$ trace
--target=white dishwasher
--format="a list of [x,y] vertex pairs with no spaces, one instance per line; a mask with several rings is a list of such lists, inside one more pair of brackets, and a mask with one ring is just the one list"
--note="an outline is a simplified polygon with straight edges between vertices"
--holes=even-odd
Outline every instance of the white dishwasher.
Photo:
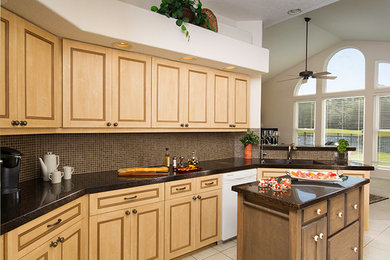
[[224,241],[233,237],[237,236],[237,193],[231,190],[232,186],[251,182],[256,181],[257,173],[257,169],[252,169],[248,170],[244,170],[222,174],[222,230],[221,239]]

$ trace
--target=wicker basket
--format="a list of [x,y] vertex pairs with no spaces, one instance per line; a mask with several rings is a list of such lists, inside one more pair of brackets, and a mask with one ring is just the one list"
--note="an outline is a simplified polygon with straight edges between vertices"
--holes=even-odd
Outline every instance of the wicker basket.
[[[207,15],[206,20],[206,21],[209,20],[210,27],[213,28],[215,27],[217,33],[218,31],[218,24],[217,19],[213,12],[210,9],[206,8],[202,8],[202,11]],[[202,26],[206,28],[208,27],[204,26]]]

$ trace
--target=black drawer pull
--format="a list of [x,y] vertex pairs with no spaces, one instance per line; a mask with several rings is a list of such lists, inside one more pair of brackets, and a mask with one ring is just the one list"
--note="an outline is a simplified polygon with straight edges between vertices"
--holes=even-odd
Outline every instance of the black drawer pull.
[[214,184],[214,181],[207,183],[204,184],[207,186]]
[[178,191],[186,190],[186,187],[181,187],[183,188],[176,188],[177,192]]
[[125,197],[124,200],[129,200],[137,198],[137,195],[136,195],[132,197]]
[[62,219],[57,219],[59,220],[55,223],[47,225],[47,228],[50,228],[55,226],[61,223],[62,221]]

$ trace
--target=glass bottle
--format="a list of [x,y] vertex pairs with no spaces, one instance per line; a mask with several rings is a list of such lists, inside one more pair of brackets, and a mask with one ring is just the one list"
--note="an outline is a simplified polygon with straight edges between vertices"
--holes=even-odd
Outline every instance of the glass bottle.
[[169,148],[165,148],[166,151],[165,156],[165,166],[169,168],[170,166],[170,159],[169,152]]
[[196,158],[195,153],[193,150],[192,155],[192,156],[189,160],[188,158],[188,162],[189,166],[194,166],[194,167],[199,164],[199,160]]

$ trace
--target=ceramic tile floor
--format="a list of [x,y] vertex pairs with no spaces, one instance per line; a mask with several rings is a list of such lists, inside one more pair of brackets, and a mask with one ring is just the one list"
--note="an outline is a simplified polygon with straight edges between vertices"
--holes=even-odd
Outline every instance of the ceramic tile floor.
[[[383,260],[390,259],[390,200],[387,200],[370,205],[370,216],[369,231],[365,233],[364,238],[363,260]],[[222,244],[208,247],[193,254],[179,259],[182,260],[227,260],[236,259],[237,245],[236,239]],[[377,179],[371,179],[370,188],[372,193],[378,195],[386,196],[390,197],[390,181]]]

